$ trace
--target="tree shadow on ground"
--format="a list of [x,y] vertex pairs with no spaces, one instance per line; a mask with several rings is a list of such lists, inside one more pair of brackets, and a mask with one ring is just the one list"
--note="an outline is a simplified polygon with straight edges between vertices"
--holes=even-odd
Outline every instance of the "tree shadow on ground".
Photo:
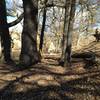
[[[72,77],[72,79],[69,75],[68,72],[61,74],[54,72],[52,72],[52,70],[42,66],[38,67],[34,67],[28,70],[23,70],[24,74],[20,76],[17,75],[13,80],[9,80],[9,75],[8,77],[8,78],[4,78],[0,79],[0,85],[2,82],[7,83],[2,87],[0,89],[0,100],[79,100],[83,99],[83,100],[87,98],[87,100],[100,100],[100,71],[91,72],[87,72],[80,74],[69,74],[73,76]],[[76,77],[80,75],[82,77]],[[15,75],[15,73],[12,74]],[[46,77],[50,76],[49,77],[49,78]],[[12,79],[12,77],[10,74],[11,77]],[[72,75],[77,75],[75,76]],[[4,73],[3,75],[5,75]],[[76,78],[73,78],[74,77]]]
[[[67,69],[57,65],[57,61],[55,64],[55,61],[59,58],[53,58],[48,56],[48,57],[44,58],[50,60],[47,62],[43,62],[36,65],[25,68],[20,70],[20,67],[17,71],[15,67],[11,66],[4,65],[0,65],[0,100],[100,100],[100,70],[96,69],[88,69],[90,70],[85,69],[81,71],[76,71],[76,68],[72,67],[70,71],[70,69]],[[94,42],[91,46],[91,47],[93,50],[92,46],[96,44]],[[77,61],[73,63],[80,63],[78,62]],[[19,67],[18,65],[17,67]]]

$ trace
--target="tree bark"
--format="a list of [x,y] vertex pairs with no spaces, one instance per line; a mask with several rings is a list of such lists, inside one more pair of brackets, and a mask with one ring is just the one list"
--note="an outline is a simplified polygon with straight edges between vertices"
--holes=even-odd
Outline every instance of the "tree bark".
[[64,67],[69,66],[71,66],[71,54],[72,40],[72,35],[73,25],[74,21],[75,9],[76,0],[71,0],[70,11],[70,16],[68,24],[68,29],[69,30],[65,31],[67,35],[66,40],[67,40],[65,52],[64,61]]
[[[1,45],[3,49],[3,52],[2,52],[4,55],[4,60],[6,61],[10,61],[11,59],[11,53],[10,55],[11,51],[11,37],[10,36],[8,27],[6,28],[0,27],[1,43],[3,43]],[[7,17],[6,9],[6,5],[5,0],[0,0],[0,26],[4,26],[2,25],[7,26],[7,18],[6,15]]]
[[37,35],[38,21],[37,22],[38,14],[38,1],[36,0],[23,0],[24,16],[24,23],[22,35],[22,45],[20,58],[20,62],[22,65],[26,65],[26,66],[34,64],[40,61],[41,57],[40,54],[37,49]]
[[45,0],[45,5],[43,13],[43,18],[42,27],[41,31],[40,40],[39,50],[42,51],[43,45],[44,33],[46,20],[46,15],[47,9],[46,8],[46,4],[48,0]]
[[66,37],[67,37],[68,26],[70,13],[70,0],[66,0],[65,3],[65,9],[64,22],[63,34],[62,41],[62,49],[61,62],[64,61],[65,50],[66,48],[67,41]]

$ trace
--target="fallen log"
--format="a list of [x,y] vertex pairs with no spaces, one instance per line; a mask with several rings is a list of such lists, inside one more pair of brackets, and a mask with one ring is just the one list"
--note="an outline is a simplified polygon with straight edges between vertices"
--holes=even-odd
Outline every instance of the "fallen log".
[[[73,62],[75,60],[79,61],[77,62],[83,61],[85,63],[85,67],[89,67],[94,65],[96,62],[96,57],[95,52],[94,54],[91,50],[90,52],[76,53],[71,55],[72,59],[71,61]],[[64,63],[64,59],[58,61],[59,63],[59,65],[63,66]]]

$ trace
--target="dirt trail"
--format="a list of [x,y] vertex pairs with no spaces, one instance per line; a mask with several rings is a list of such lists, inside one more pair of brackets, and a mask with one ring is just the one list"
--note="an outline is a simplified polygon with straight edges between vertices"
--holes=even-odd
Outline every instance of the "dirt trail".
[[[59,56],[57,55],[46,55],[42,61],[41,63],[37,64],[26,69],[20,71],[16,71],[14,67],[13,66],[9,66],[4,64],[0,64],[0,100],[100,100],[100,66],[91,68],[92,69],[86,69],[82,66],[85,64],[79,63],[72,64],[74,65],[70,68],[66,68],[59,66],[58,62],[57,60]],[[100,54],[99,50],[100,45],[96,48],[98,49],[97,58],[99,58]],[[95,52],[97,51],[93,49]]]

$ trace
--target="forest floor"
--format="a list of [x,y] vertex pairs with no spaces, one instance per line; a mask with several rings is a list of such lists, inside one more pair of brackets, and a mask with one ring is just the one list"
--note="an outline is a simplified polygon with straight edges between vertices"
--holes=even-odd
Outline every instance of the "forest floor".
[[72,67],[70,68],[65,68],[59,65],[58,62],[59,55],[55,54],[48,55],[48,54],[43,55],[43,57],[42,62],[23,70],[19,71],[14,69],[14,68],[15,67],[4,64],[0,64],[0,100],[100,100],[100,43],[96,43],[94,42],[78,51],[74,51],[77,52],[81,52],[88,51],[92,50],[96,55],[96,59],[98,64],[96,66],[92,66],[92,67],[88,69],[84,68],[84,62],[77,61],[77,62],[72,63]]

